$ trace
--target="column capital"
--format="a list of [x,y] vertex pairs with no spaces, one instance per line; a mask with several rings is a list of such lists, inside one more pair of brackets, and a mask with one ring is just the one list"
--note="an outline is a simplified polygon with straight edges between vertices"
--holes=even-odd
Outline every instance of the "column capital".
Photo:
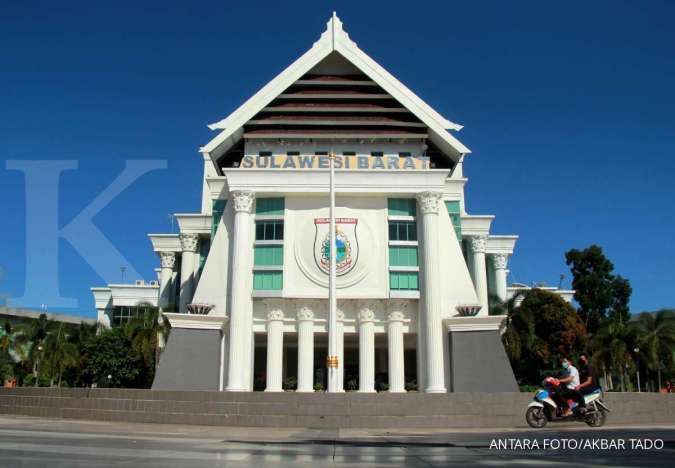
[[507,267],[508,259],[508,255],[506,254],[493,254],[492,257],[493,267],[496,269],[505,270]]
[[273,309],[268,311],[267,316],[267,320],[271,322],[272,321],[282,321],[284,318],[284,314],[282,310],[280,309]]
[[298,308],[297,315],[297,320],[302,322],[303,321],[313,321],[314,317],[314,313],[310,307],[308,306],[301,306]]
[[253,203],[255,196],[254,192],[245,190],[239,190],[232,192],[231,196],[233,203],[233,207],[236,212],[245,212],[250,213],[252,209]]
[[388,321],[391,322],[403,322],[405,318],[405,315],[400,311],[393,311],[388,314]]
[[166,268],[173,269],[175,265],[175,262],[176,256],[175,252],[158,252],[158,256],[160,257],[161,267],[162,268]]
[[442,196],[442,192],[430,191],[426,191],[417,194],[417,198],[422,214],[437,214],[439,209],[440,201]]
[[360,323],[375,322],[375,314],[373,305],[369,303],[365,303],[361,305],[358,314],[358,319]]
[[180,239],[182,251],[187,252],[196,252],[197,250],[199,235],[194,233],[181,233],[179,237]]
[[485,253],[487,245],[487,236],[471,236],[471,249],[472,253]]

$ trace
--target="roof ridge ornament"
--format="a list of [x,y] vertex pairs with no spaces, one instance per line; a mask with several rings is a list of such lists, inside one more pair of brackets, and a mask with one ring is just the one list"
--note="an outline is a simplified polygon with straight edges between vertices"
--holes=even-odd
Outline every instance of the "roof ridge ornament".
[[326,25],[326,30],[321,35],[318,41],[314,42],[315,47],[319,45],[324,41],[329,41],[331,50],[336,50],[336,43],[341,38],[356,46],[356,44],[349,36],[349,34],[344,31],[343,23],[337,15],[335,11],[333,11],[331,16]]

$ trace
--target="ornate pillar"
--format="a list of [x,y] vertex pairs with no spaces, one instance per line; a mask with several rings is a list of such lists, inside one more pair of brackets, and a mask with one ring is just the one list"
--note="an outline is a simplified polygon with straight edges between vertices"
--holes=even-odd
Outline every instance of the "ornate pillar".
[[471,238],[471,245],[474,279],[474,287],[475,287],[481,309],[477,315],[488,315],[488,297],[487,282],[486,261],[485,257],[487,240],[487,236],[475,236]]
[[425,392],[430,393],[442,393],[446,392],[444,380],[443,330],[441,304],[441,297],[443,286],[440,278],[438,216],[441,197],[441,192],[427,191],[417,195],[420,211],[422,215],[423,237],[423,265],[424,269],[423,282],[423,289],[425,310],[423,322],[424,330],[426,367],[425,372]]
[[495,274],[495,293],[501,302],[506,301],[507,295],[507,272],[508,254],[496,254],[492,256],[493,267]]
[[375,314],[370,305],[364,305],[359,312],[358,316],[359,324],[359,392],[375,392],[374,384],[375,370],[374,325]]
[[251,293],[248,289],[249,281],[252,270],[251,212],[254,200],[254,193],[249,191],[236,191],[231,194],[233,207],[235,212],[233,246],[232,250],[235,254],[231,256],[233,273],[231,280],[229,358],[227,391],[244,391],[249,390],[252,363],[253,359],[253,339]]
[[313,311],[307,306],[301,306],[298,311],[297,315],[298,325],[298,369],[297,392],[314,392],[314,325],[313,321],[314,317]]
[[267,325],[267,360],[266,377],[267,381],[265,391],[270,392],[283,392],[282,385],[283,355],[283,320],[284,316],[283,312],[280,308],[272,306],[267,315],[268,324]]
[[343,309],[337,309],[337,330],[336,328],[337,343],[338,371],[336,392],[344,392],[344,319],[345,315]]
[[161,264],[160,277],[159,307],[161,311],[165,311],[168,307],[171,301],[171,283],[176,256],[175,252],[158,252]]
[[389,385],[389,392],[405,392],[404,353],[404,336],[403,329],[404,311],[407,305],[401,301],[392,301],[392,305],[388,317],[388,327],[387,331],[388,339],[388,363]]
[[179,313],[188,313],[187,306],[192,300],[193,295],[195,256],[197,250],[199,239],[198,234],[191,234],[181,233],[179,237],[180,239],[182,251],[181,258],[181,279],[180,290]]

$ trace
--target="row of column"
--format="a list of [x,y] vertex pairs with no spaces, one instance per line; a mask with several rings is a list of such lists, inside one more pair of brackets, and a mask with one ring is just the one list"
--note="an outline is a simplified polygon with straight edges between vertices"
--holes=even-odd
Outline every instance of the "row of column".
[[[417,199],[421,215],[423,242],[422,246],[423,286],[420,297],[423,313],[419,318],[418,333],[421,333],[420,342],[423,346],[423,359],[424,367],[421,380],[427,393],[437,393],[446,392],[445,382],[446,354],[444,350],[444,330],[442,320],[446,311],[442,310],[443,280],[440,270],[440,256],[439,247],[441,242],[438,221],[439,212],[444,212],[441,192],[429,191],[417,194]],[[473,281],[481,307],[480,315],[488,315],[488,289],[486,261],[487,236],[471,237]],[[506,300],[506,273],[507,255],[493,255],[495,277],[496,294],[502,301]]]
[[[298,365],[297,392],[314,392],[314,315],[311,309],[303,305],[297,312],[298,348]],[[358,317],[359,349],[359,392],[375,392],[375,334],[374,329],[375,313],[371,308],[365,307],[359,311]],[[266,367],[267,381],[266,392],[282,392],[283,348],[283,325],[284,315],[282,309],[272,309],[268,312],[267,341],[267,360]],[[405,392],[404,370],[404,314],[400,311],[394,311],[389,314],[387,328],[388,340],[389,392]],[[338,349],[338,392],[343,391],[344,371],[344,312],[338,311],[337,333]]]
[[[472,236],[471,241],[472,271],[474,283],[481,307],[480,315],[487,315],[489,305],[488,292],[486,254],[487,246],[487,236]],[[494,273],[494,292],[501,302],[506,301],[507,295],[507,271],[508,255],[504,254],[492,254],[491,256]]]
[[[194,294],[194,289],[198,264],[198,257],[197,253],[199,244],[199,235],[195,233],[181,233],[179,237],[181,245],[181,270],[180,274],[181,282],[178,286],[180,289],[179,298],[178,311],[182,313],[187,313],[187,306],[190,302]],[[160,260],[160,283],[159,306],[161,310],[166,310],[172,301],[172,283],[177,255],[177,252],[163,251],[158,253]]]

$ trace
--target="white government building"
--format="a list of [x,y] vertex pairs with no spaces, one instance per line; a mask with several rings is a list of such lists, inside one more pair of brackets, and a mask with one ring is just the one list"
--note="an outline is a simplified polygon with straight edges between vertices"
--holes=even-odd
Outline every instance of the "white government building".
[[135,314],[139,303],[146,302],[160,307],[173,327],[161,358],[153,388],[240,391],[281,391],[290,387],[307,393],[326,388],[328,292],[329,154],[335,154],[336,175],[338,390],[403,392],[412,389],[426,392],[518,390],[498,333],[503,316],[488,314],[492,297],[505,301],[518,288],[507,288],[508,263],[518,236],[491,234],[492,215],[467,214],[463,165],[470,150],[452,135],[463,127],[442,117],[359,48],[334,14],[320,38],[309,50],[225,119],[209,126],[218,133],[201,151],[204,166],[202,207],[198,213],[175,214],[181,233],[148,235],[162,264],[155,282],[93,288],[99,320],[112,326]]

